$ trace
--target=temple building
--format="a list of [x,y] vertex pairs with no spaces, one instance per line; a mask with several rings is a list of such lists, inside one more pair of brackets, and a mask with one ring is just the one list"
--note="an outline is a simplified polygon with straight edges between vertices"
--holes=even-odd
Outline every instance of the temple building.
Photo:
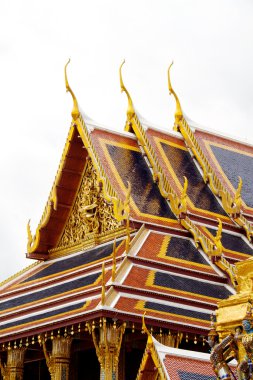
[[169,68],[168,75],[168,87],[176,102],[174,131],[156,129],[136,112],[132,98],[124,83],[120,66],[120,85],[128,100],[125,130],[120,133],[100,127],[83,113],[68,82],[66,64],[65,71],[66,89],[70,92],[73,102],[72,119],[57,173],[40,221],[34,234],[28,225],[27,259],[37,260],[21,272],[2,283],[0,287],[0,335],[1,379],[10,380],[69,380],[175,380],[216,379],[209,357],[210,320],[219,305],[216,329],[222,339],[242,321],[249,301],[252,282],[243,282],[247,277],[244,262],[250,262],[253,252],[252,240],[253,232],[253,146],[208,132],[197,127],[183,113],[179,99],[171,84]]

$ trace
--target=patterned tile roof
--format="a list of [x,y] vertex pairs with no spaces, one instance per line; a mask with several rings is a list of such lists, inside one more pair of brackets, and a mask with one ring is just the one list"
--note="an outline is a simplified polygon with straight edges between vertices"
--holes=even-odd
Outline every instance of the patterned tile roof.
[[[19,332],[23,329],[34,329],[49,325],[57,326],[65,318],[78,320],[79,316],[88,320],[93,313],[127,316],[135,322],[147,310],[147,317],[159,324],[205,332],[209,327],[210,314],[215,310],[218,301],[226,298],[233,293],[232,286],[234,273],[231,264],[252,255],[253,249],[240,235],[243,231],[225,211],[219,200],[190,152],[190,147],[184,140],[150,128],[146,131],[139,125],[141,132],[135,136],[109,132],[87,124],[81,117],[78,123],[72,123],[58,172],[41,222],[34,237],[29,236],[28,257],[45,260],[5,284],[0,291],[0,330],[2,337]],[[233,194],[234,179],[230,176],[229,155],[225,154],[216,140],[197,131],[196,135],[222,180]],[[238,153],[239,146],[234,149],[231,142],[227,144],[227,151],[246,156],[240,162],[244,169],[238,169],[242,176],[246,176],[245,167],[250,164],[252,150],[248,148]],[[100,222],[104,210],[109,219],[110,229],[99,229],[96,224],[89,223],[96,214],[99,200],[104,208],[95,221]],[[122,236],[128,237],[127,209],[132,236],[129,249],[126,253],[127,243],[122,241]],[[250,182],[245,178],[245,199],[250,207],[249,194]],[[117,207],[127,200],[128,184],[132,186],[128,202],[117,214]],[[118,236],[117,251],[114,258],[112,239]],[[218,217],[222,222],[221,238],[217,232]],[[102,285],[102,262],[105,263],[106,274]],[[81,201],[91,189],[91,194],[87,204]],[[105,304],[101,300],[101,285],[105,291]],[[186,192],[184,176],[188,179],[188,187]],[[219,267],[218,260],[222,257],[223,261]]]
[[[223,299],[230,295],[232,290],[226,285],[227,281],[209,260],[194,247],[189,239],[181,236],[155,232],[148,229],[142,228],[132,240],[129,253],[125,255],[125,240],[118,239],[116,243],[116,253],[115,257],[117,269],[115,278],[112,282],[111,272],[113,263],[113,243],[109,243],[65,256],[54,257],[29,268],[18,277],[3,286],[0,292],[0,330],[2,339],[13,334],[20,334],[25,328],[27,332],[61,324],[64,319],[78,319],[81,315],[83,320],[90,320],[90,313],[103,312],[104,306],[108,313],[116,313],[124,319],[124,315],[133,320],[139,319],[146,310],[149,318],[159,318],[161,325],[187,325],[189,329],[204,331],[209,327],[210,314],[214,311],[218,300]],[[104,261],[106,270],[105,281],[106,291],[105,306],[101,305],[101,289],[102,281],[101,268]]]
[[[162,344],[153,337],[149,335],[147,344],[139,370],[137,380],[143,380],[147,379],[151,380],[155,380],[157,375],[157,371],[158,369],[161,380],[217,380],[211,364],[209,354],[169,347]],[[236,374],[236,364],[234,363],[229,365],[231,369]]]
[[203,254],[198,250],[190,239],[163,233],[158,233],[151,231],[140,248],[137,252],[137,257],[143,258],[181,268],[185,268],[189,270],[213,274],[217,276],[217,273],[211,264]]
[[100,157],[110,181],[117,190],[118,194],[124,199],[128,182],[130,182],[132,190],[131,195],[131,217],[134,219],[166,226],[171,226],[180,230],[181,227],[171,209],[168,202],[161,196],[158,186],[153,180],[151,171],[136,141],[130,138],[125,137],[116,134],[94,129],[91,134],[94,145]]
[[188,180],[188,185],[187,194],[189,198],[189,207],[191,211],[203,217],[216,219],[218,217],[228,222],[228,216],[208,186],[203,180],[202,176],[196,164],[192,158],[182,139],[148,128],[147,135],[165,172],[172,180],[179,195],[182,190],[185,176]]
[[[212,164],[213,168],[226,187],[230,192],[235,193],[238,186],[238,177],[241,176],[243,184],[241,192],[242,198],[245,203],[244,206],[247,208],[253,208],[253,203],[252,192],[253,182],[252,178],[253,172],[253,147],[248,145],[224,138],[216,136],[216,135],[196,130],[195,134],[201,147]],[[253,213],[249,209],[248,212]]]

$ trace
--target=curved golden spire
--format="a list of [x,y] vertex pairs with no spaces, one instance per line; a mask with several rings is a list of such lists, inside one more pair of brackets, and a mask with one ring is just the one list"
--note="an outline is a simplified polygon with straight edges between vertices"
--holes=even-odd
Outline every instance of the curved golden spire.
[[183,114],[181,106],[179,99],[177,95],[173,89],[171,84],[170,75],[170,70],[173,64],[173,60],[168,69],[168,86],[170,94],[171,95],[172,93],[174,97],[176,102],[176,108],[175,117],[176,121],[182,120]]
[[33,237],[31,231],[30,222],[30,218],[27,224],[27,236],[28,238],[27,249],[29,253],[29,249],[32,245],[33,241]]
[[75,120],[79,117],[80,113],[79,111],[78,104],[77,100],[74,94],[74,93],[69,85],[67,75],[67,67],[70,62],[70,59],[69,59],[65,66],[65,81],[66,91],[71,93],[73,101],[73,107],[72,112],[71,114],[74,120]]
[[145,320],[146,311],[145,311],[142,317],[142,333],[144,333],[148,335],[148,343],[152,343],[152,335],[149,331],[146,325]]
[[125,91],[124,92],[126,93],[128,100],[127,117],[129,121],[133,116],[134,116],[135,112],[132,100],[130,95],[123,82],[122,73],[122,66],[124,65],[125,61],[124,59],[122,63],[120,66],[119,70],[120,80],[121,92]]

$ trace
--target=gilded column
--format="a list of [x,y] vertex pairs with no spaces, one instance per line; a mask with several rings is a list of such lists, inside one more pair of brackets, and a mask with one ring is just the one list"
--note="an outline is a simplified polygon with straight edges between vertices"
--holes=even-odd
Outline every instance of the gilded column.
[[22,380],[23,378],[24,366],[24,362],[25,348],[12,348],[7,351],[7,364],[3,365],[1,362],[1,373],[2,375],[4,380]]
[[100,380],[118,380],[118,367],[119,357],[122,340],[123,335],[125,330],[125,322],[119,326],[116,325],[116,322],[112,323],[107,323],[106,318],[102,318],[104,319],[100,323],[99,330],[98,332],[94,325],[90,330],[92,334],[94,344],[96,349],[96,353],[100,364]]
[[69,372],[70,354],[72,338],[68,336],[66,337],[55,337],[52,341],[52,354],[47,354],[45,342],[43,342],[43,349],[45,356],[47,365],[51,376],[51,380],[69,380]]

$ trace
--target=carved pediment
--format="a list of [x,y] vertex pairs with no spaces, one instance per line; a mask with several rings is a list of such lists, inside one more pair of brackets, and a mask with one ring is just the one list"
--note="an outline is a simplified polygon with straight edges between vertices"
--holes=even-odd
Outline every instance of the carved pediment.
[[77,195],[61,238],[58,244],[58,248],[63,247],[69,247],[80,244],[90,235],[97,236],[104,235],[120,227],[121,223],[114,216],[113,209],[113,205],[108,203],[104,198],[100,183],[98,181],[96,171],[93,166],[91,159],[88,159],[84,173]]

